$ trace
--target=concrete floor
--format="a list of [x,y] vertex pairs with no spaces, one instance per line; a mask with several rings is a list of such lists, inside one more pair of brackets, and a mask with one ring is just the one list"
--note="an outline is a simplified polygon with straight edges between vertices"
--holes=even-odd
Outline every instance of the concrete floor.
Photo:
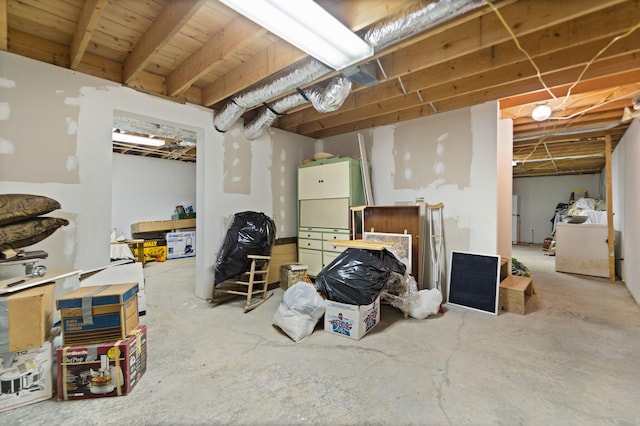
[[303,424],[340,425],[404,425],[517,424],[544,425],[640,424],[640,309],[622,283],[554,272],[554,257],[545,256],[540,246],[516,246],[513,256],[527,265],[532,273],[537,292],[530,302],[526,316],[507,312],[496,316],[450,306],[443,315],[422,320],[404,320],[400,311],[383,304],[380,324],[359,342],[323,332],[319,323],[313,335],[296,344],[271,323],[283,292],[279,288],[269,301],[250,313],[243,313],[241,298],[213,307],[193,295],[195,270],[193,258],[151,263],[145,267],[148,314],[140,319],[148,328],[148,371],[130,395],[122,397],[59,402],[54,399],[0,413],[0,424],[118,425],[123,424],[160,425],[299,425]]

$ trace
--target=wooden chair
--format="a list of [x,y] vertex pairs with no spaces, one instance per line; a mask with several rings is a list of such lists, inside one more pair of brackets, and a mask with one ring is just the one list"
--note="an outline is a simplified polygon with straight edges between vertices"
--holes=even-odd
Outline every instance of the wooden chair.
[[273,291],[268,291],[268,282],[267,277],[269,269],[270,260],[270,256],[254,255],[246,255],[250,262],[250,270],[240,275],[224,281],[217,286],[213,287],[211,303],[219,303],[224,300],[240,295],[246,297],[246,303],[243,310],[247,312],[259,306],[273,295]]

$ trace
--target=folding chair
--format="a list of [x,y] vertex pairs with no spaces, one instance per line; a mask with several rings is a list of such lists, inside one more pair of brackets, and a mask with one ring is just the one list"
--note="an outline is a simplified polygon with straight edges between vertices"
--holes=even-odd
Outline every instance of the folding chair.
[[243,310],[247,312],[259,306],[273,295],[273,291],[268,291],[268,282],[267,278],[270,261],[270,256],[256,255],[246,255],[250,262],[250,270],[230,279],[224,281],[213,287],[211,303],[221,303],[221,299],[221,295],[227,294],[222,297],[225,300],[238,295],[246,297],[246,303]]

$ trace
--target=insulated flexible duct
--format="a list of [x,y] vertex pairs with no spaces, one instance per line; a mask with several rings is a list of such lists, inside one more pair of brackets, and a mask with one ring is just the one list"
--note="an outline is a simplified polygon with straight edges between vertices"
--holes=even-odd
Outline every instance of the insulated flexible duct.
[[341,107],[349,94],[351,90],[352,84],[350,80],[345,77],[335,77],[324,90],[320,90],[313,88],[305,90],[304,93],[317,111],[323,113],[336,111]]
[[214,125],[217,130],[221,132],[227,131],[240,117],[247,109],[256,106],[314,80],[330,72],[326,66],[314,59],[310,59],[307,63],[295,69],[286,75],[251,91],[240,95],[233,98],[214,119]]
[[440,0],[440,1],[423,5],[419,4],[410,9],[388,19],[384,20],[366,32],[364,39],[378,51],[382,49],[436,25],[437,24],[467,12],[483,4],[486,0]]
[[[366,32],[364,39],[378,51],[444,21],[471,10],[483,4],[486,0],[441,0],[425,5],[421,3],[417,6],[382,22]],[[253,107],[284,94],[328,74],[331,70],[315,59],[310,59],[307,63],[287,75],[256,89],[233,98],[214,119],[214,127],[221,132],[225,132],[234,124],[247,109]],[[284,98],[264,110],[250,123],[245,126],[245,136],[250,135],[252,139],[257,137],[272,124],[275,119],[289,109],[302,105],[306,101],[302,95],[296,94]],[[308,89],[305,94],[313,103],[315,108],[320,112],[334,111],[341,106],[350,90],[350,86],[344,93],[346,86],[338,87],[340,83],[336,83],[336,87],[328,91],[342,91],[336,100],[344,96],[334,110],[328,97],[334,96],[327,92],[328,88],[321,90],[322,94],[315,95],[315,89]]]
[[330,82],[325,89],[312,88],[296,93],[281,99],[265,108],[254,120],[244,126],[244,136],[248,139],[255,139],[268,129],[278,116],[287,111],[310,101],[318,112],[329,112],[337,110],[341,107],[349,93],[352,85],[351,81],[344,77],[335,77]]

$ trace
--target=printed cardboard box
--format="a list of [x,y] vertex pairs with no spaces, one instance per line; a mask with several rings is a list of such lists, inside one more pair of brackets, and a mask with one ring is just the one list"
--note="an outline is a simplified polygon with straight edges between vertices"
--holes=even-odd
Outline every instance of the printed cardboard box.
[[195,249],[196,249],[195,243],[196,235],[196,231],[186,231],[182,232],[171,232],[166,234],[167,248],[167,259],[172,259],[188,257],[192,257],[196,255]]
[[[144,254],[145,262],[155,261],[162,262],[167,260],[167,243],[166,239],[145,239],[143,246],[143,250]],[[133,243],[129,245],[132,251],[133,255],[137,258],[138,254],[138,250],[137,245]]]
[[52,364],[53,353],[51,341],[47,341],[41,346],[20,351],[0,353],[0,412],[45,400],[50,399],[53,393]]
[[138,287],[136,283],[90,286],[82,287],[56,300],[57,307],[60,311],[63,342],[65,346],[106,342],[122,339],[138,326],[139,319],[137,299]]
[[20,351],[41,346],[46,341],[53,324],[55,283],[51,283],[19,291],[0,297],[0,353]]
[[125,339],[114,342],[91,345],[61,347],[56,350],[57,372],[57,400],[72,400],[129,395],[146,371],[147,363],[147,330],[145,325],[140,325]]
[[341,303],[328,300],[324,317],[324,331],[359,340],[380,322],[380,296],[372,304],[366,305],[353,305]]

